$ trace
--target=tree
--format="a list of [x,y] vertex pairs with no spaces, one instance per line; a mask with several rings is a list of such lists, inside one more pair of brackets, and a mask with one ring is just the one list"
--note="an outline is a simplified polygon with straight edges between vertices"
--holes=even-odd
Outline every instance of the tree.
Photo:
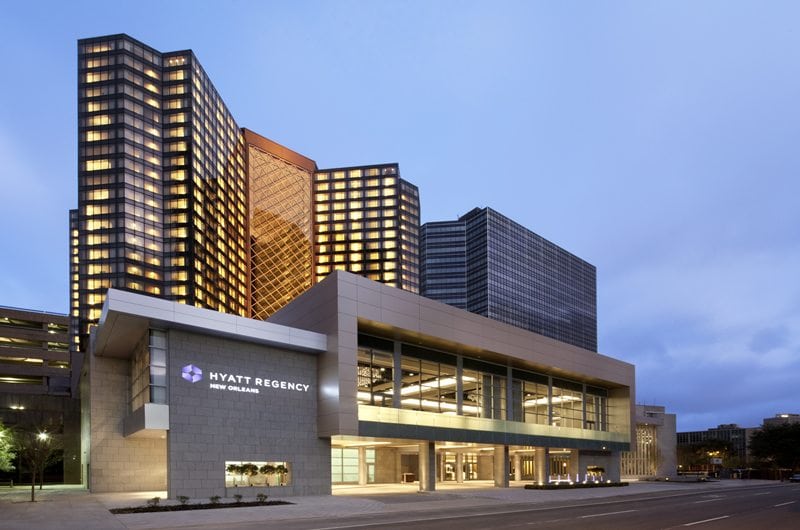
[[777,426],[766,426],[751,435],[749,447],[751,455],[764,463],[774,467],[796,470],[800,468],[800,424],[788,424]]
[[36,476],[37,472],[43,473],[44,468],[55,450],[58,448],[58,441],[50,434],[46,430],[20,430],[15,437],[16,443],[16,448],[22,460],[26,462],[31,470],[31,502],[35,502],[35,492]]
[[259,472],[267,476],[267,484],[269,487],[269,481],[270,477],[276,473],[276,468],[274,465],[270,464],[265,464],[259,468]]
[[252,485],[251,481],[251,477],[252,477],[258,474],[259,470],[258,466],[252,463],[245,463],[240,466],[241,474],[248,476],[248,485]]
[[679,462],[685,469],[690,470],[697,468],[707,469],[710,465],[710,458],[722,458],[724,463],[728,463],[732,450],[732,446],[730,442],[712,438],[704,441],[678,447],[678,456]]
[[11,430],[7,428],[0,421],[0,471],[10,471],[14,470],[13,461],[16,455],[13,451],[14,445],[14,439]]
[[285,481],[285,476],[288,472],[288,468],[286,466],[282,464],[277,464],[279,465],[275,466],[275,471],[279,476],[280,485],[284,485]]
[[[238,464],[229,464],[226,468],[227,472],[233,475],[240,475],[240,482],[243,481],[243,473],[242,466]],[[234,485],[236,485],[236,482],[234,478]]]

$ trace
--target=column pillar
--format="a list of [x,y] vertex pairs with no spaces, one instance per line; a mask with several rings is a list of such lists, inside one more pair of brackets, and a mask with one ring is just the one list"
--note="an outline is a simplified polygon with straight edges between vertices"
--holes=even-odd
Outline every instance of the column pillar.
[[436,459],[435,442],[431,441],[419,444],[419,491],[435,491],[436,467]]
[[358,485],[366,485],[368,481],[368,471],[366,461],[366,447],[358,447]]
[[494,469],[493,471],[495,487],[509,488],[509,476],[510,472],[509,465],[509,447],[506,445],[496,445],[494,448]]
[[535,477],[537,483],[548,484],[550,472],[549,465],[549,452],[547,448],[537,447],[535,451]]
[[515,453],[513,457],[514,465],[514,481],[521,481],[522,479],[521,458],[519,454]]
[[401,393],[402,381],[401,360],[402,354],[402,344],[396,340],[393,344],[393,385],[392,408],[401,408],[401,401],[402,397]]
[[582,481],[576,477],[580,477],[580,466],[579,451],[576,449],[570,449],[570,455],[568,471],[573,479],[577,482]]
[[464,472],[463,453],[457,451],[456,456],[456,483],[464,483]]

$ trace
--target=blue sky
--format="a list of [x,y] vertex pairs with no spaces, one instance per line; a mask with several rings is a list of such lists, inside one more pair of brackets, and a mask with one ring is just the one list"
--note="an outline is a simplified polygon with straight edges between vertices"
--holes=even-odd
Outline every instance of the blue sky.
[[321,167],[390,162],[400,162],[401,174],[420,187],[423,221],[452,219],[476,206],[492,207],[593,264],[598,268],[598,311],[600,352],[637,364],[637,402],[664,405],[678,416],[678,430],[704,429],[728,422],[752,427],[778,412],[800,412],[797,389],[800,370],[800,148],[800,73],[800,4],[793,2],[362,1],[196,2],[3,2],[0,35],[3,81],[0,86],[0,305],[67,312],[68,209],[76,206],[76,41],[80,38],[124,32],[162,51],[192,48],[240,124],[314,159]]

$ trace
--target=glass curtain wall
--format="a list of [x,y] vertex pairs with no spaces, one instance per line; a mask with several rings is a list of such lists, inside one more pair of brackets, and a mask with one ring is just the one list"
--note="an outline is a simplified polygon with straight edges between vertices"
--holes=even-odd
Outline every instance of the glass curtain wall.
[[[609,430],[607,390],[559,378],[551,378],[544,374],[513,369],[510,375],[507,367],[471,358],[454,355],[403,344],[395,366],[394,342],[362,335],[358,354],[357,393],[359,404],[402,408],[412,410],[523,422],[532,424],[605,431]],[[396,401],[395,386],[399,383],[399,401]],[[511,403],[507,403],[508,387],[510,383]]]

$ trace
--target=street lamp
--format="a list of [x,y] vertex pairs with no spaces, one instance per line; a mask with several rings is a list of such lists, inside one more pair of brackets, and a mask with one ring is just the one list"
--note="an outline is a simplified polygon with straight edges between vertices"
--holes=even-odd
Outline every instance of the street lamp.
[[47,441],[49,437],[48,433],[44,432],[40,432],[37,436],[38,440],[45,442]]

